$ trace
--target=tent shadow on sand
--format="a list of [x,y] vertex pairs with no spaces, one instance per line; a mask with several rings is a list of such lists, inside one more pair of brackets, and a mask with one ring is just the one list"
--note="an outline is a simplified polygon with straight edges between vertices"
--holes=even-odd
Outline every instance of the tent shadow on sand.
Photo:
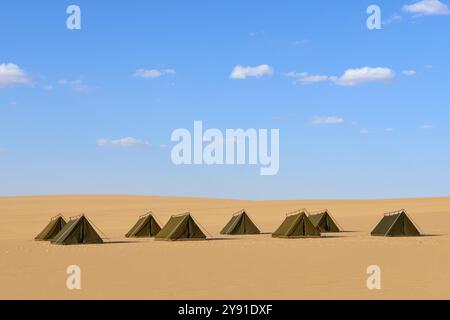
[[111,245],[118,244],[133,244],[142,243],[144,242],[138,241],[131,241],[133,240],[129,241],[125,240],[124,241],[118,240],[116,241],[104,241],[104,245],[113,244]]
[[330,235],[329,233],[327,234],[322,234],[320,238],[321,239],[340,239],[349,238],[342,235]]
[[234,238],[230,237],[229,238],[221,237],[215,237],[217,238],[212,237],[211,238],[207,238],[206,241],[232,241],[241,240],[244,238],[232,237]]

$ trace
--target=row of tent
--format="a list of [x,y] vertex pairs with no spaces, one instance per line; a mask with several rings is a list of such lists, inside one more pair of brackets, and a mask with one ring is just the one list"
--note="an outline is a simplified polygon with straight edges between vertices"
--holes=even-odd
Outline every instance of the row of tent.
[[[149,238],[153,237],[157,240],[169,240],[173,241],[188,240],[205,240],[207,237],[197,221],[190,213],[172,216],[163,228],[152,212],[139,217],[136,223],[125,236],[129,238]],[[34,240],[41,241],[49,241],[54,244],[68,245],[75,244],[99,244],[104,242],[99,234],[100,230],[84,215],[73,217],[67,222],[61,214],[53,218],[50,222]],[[296,238],[321,237],[322,233],[332,233],[343,232],[342,228],[327,210],[309,214],[306,209],[288,214],[278,229],[271,236],[275,238]],[[422,235],[419,229],[404,210],[386,214],[371,233],[372,236],[402,237]],[[242,210],[234,214],[231,219],[221,231],[221,235],[254,235],[261,234],[261,231],[246,212]]]

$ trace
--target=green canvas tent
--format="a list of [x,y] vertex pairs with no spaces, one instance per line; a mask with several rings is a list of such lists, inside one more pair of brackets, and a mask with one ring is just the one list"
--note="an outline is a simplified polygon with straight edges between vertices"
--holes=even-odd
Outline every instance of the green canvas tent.
[[54,244],[63,245],[88,244],[99,244],[103,243],[103,241],[89,220],[85,215],[80,215],[82,216],[72,217],[62,230],[50,241]]
[[249,235],[260,234],[261,232],[248,215],[244,209],[234,214],[231,219],[223,229],[220,234],[227,235]]
[[140,216],[137,222],[130,230],[126,235],[127,238],[136,238],[155,237],[160,231],[162,229],[151,212],[147,214]]
[[298,211],[293,213],[288,214],[286,218],[279,228],[273,233],[272,237],[277,238],[296,238],[317,237],[321,237],[320,231],[309,219],[305,211]]
[[312,212],[309,216],[310,221],[314,224],[314,226],[318,227],[321,232],[329,232],[334,233],[341,232],[342,230],[339,226],[337,222],[336,222],[328,211],[329,210],[325,210],[319,212],[313,213]]
[[185,214],[177,215],[172,216],[165,226],[161,230],[155,237],[156,240],[183,241],[181,240],[206,240],[206,235],[202,231],[190,213]]
[[383,218],[371,233],[372,236],[400,237],[413,237],[422,236],[418,228],[411,219],[410,219],[405,210],[401,210],[399,211],[385,214]]
[[58,215],[54,217],[53,217],[46,227],[35,237],[36,242],[37,241],[48,241],[50,240],[60,232],[66,224],[66,221],[62,215]]

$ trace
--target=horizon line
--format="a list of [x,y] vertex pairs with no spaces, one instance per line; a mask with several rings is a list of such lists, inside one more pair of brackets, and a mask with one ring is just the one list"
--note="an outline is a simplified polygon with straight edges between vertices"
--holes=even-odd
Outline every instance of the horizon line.
[[445,199],[450,198],[450,195],[440,196],[421,196],[382,198],[330,198],[288,199],[251,199],[237,198],[192,196],[174,195],[128,194],[100,194],[81,194],[76,193],[72,194],[46,194],[12,195],[0,195],[0,199],[15,198],[34,198],[39,197],[44,198],[57,197],[61,198],[62,197],[138,197],[161,198],[197,199],[221,201],[240,201],[263,202],[270,202],[281,201],[285,202],[294,201],[343,201],[376,201],[399,200],[409,200],[432,199]]

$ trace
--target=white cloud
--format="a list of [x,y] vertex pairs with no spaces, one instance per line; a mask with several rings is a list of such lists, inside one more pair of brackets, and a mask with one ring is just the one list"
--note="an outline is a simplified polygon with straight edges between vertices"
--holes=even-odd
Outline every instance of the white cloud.
[[10,103],[9,101],[9,106],[14,108],[15,107],[19,104],[15,101],[11,101]]
[[152,145],[151,144],[145,141],[141,140],[131,137],[127,137],[125,138],[121,138],[116,140],[100,139],[96,142],[99,147],[120,147],[124,148],[137,147],[149,147]]
[[165,69],[161,70],[153,69],[139,69],[135,71],[134,76],[135,77],[143,78],[148,79],[155,79],[165,75],[172,75],[177,73],[174,69]]
[[383,25],[389,25],[394,23],[401,22],[403,19],[404,18],[400,15],[396,13],[392,15],[389,18],[382,22]]
[[410,5],[404,5],[403,8],[404,11],[418,15],[426,15],[430,16],[435,15],[449,15],[450,11],[449,7],[444,3],[438,0],[422,0]]
[[370,133],[368,129],[361,129],[360,132],[360,134],[366,135]]
[[343,124],[345,121],[345,119],[341,117],[335,116],[327,116],[325,117],[317,117],[313,118],[312,123],[315,125],[326,125]]
[[306,39],[302,39],[304,40],[297,40],[293,42],[291,43],[296,46],[303,45],[310,43],[310,40]]
[[4,87],[30,84],[32,83],[31,79],[27,73],[17,65],[12,63],[6,63],[8,64],[2,63],[4,64],[0,64],[0,87]]
[[393,80],[395,77],[395,72],[389,68],[379,67],[374,68],[368,67],[362,67],[364,68],[350,69],[346,70],[342,76],[334,80],[336,84],[344,86],[355,86],[372,82],[387,82]]
[[434,129],[434,126],[433,125],[425,124],[427,125],[422,125],[418,128],[425,130],[430,130]]
[[391,132],[396,131],[392,128],[386,128],[385,131],[387,132]]
[[[82,80],[72,80],[60,79],[62,80],[58,80],[58,84],[62,86],[66,86],[70,88],[72,90],[76,92],[82,93],[86,93],[91,91],[92,89],[91,87],[85,84],[84,84]],[[54,88],[52,87],[49,89],[47,87],[47,90],[51,90]]]
[[267,33],[263,30],[259,30],[261,31],[253,31],[248,34],[252,37],[261,36],[265,36],[266,34]]
[[417,72],[416,71],[411,69],[412,70],[403,70],[402,73],[406,76],[413,76],[417,74]]
[[311,75],[305,72],[298,73],[294,72],[285,73],[285,75],[296,79],[295,82],[303,85],[317,83],[327,81],[334,83],[341,86],[355,86],[373,82],[388,82],[395,79],[395,72],[389,68],[381,67],[373,68],[369,67],[347,69],[340,77],[324,75]]
[[292,113],[288,112],[290,113],[285,113],[280,115],[274,116],[272,119],[276,121],[285,121],[296,117],[296,114]]
[[285,75],[296,79],[295,82],[301,84],[311,84],[326,81],[332,80],[335,78],[324,75],[311,75],[305,72],[295,73],[297,72],[290,72]]
[[259,78],[265,75],[269,75],[273,74],[273,68],[266,64],[265,64],[254,67],[246,67],[239,65],[236,66],[232,71],[229,77],[232,79],[245,79],[248,77],[254,77]]

